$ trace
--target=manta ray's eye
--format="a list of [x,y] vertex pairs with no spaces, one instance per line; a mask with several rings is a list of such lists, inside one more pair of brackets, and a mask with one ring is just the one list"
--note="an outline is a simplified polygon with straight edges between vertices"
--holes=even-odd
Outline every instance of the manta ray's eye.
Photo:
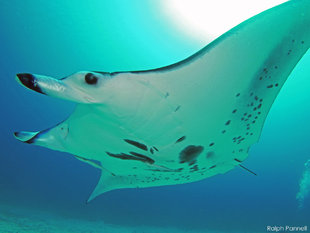
[[85,82],[88,84],[93,85],[97,83],[98,79],[96,76],[91,73],[89,73],[85,75]]

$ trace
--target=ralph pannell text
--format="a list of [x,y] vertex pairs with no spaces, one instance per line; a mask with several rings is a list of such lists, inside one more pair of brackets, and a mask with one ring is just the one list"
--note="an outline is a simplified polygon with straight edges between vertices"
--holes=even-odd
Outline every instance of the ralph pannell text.
[[266,231],[269,232],[308,232],[308,226],[290,226],[286,225],[288,226],[266,226]]

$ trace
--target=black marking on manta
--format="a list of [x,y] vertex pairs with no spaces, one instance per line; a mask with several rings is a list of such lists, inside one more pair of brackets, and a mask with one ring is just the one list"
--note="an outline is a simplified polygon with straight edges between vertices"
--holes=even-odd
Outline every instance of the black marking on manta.
[[180,105],[176,107],[175,112],[177,112],[180,108],[181,106]]
[[201,146],[197,146],[191,145],[189,146],[188,146],[180,152],[180,163],[184,163],[186,162],[190,164],[194,164],[198,156],[200,155],[204,148]]
[[207,159],[212,158],[214,156],[214,152],[213,151],[209,151],[206,155]]
[[146,151],[148,150],[147,146],[145,144],[139,143],[139,142],[127,139],[124,139],[125,143],[126,141],[127,143],[139,148]]
[[17,76],[21,83],[28,88],[38,92],[42,94],[45,94],[39,86],[38,84],[37,86],[37,81],[34,75],[27,73],[18,73]]
[[231,120],[228,120],[225,124],[227,127],[231,122]]
[[142,159],[146,161],[144,162],[150,163],[148,164],[152,164],[156,162],[152,159],[144,155],[134,152],[129,152],[130,154]]
[[106,154],[112,157],[117,158],[124,160],[135,160],[148,163],[151,164],[153,164],[155,161],[152,159],[144,155],[139,154],[134,152],[129,152],[132,154],[130,155],[124,153],[116,154],[115,154],[108,152],[106,152]]
[[182,136],[182,137],[178,139],[175,143],[178,143],[184,141],[186,138],[186,136]]
[[165,168],[161,169],[157,168],[155,169],[146,169],[146,170],[158,172],[168,172],[177,173],[182,171],[183,169],[184,168],[174,169],[170,169],[166,168],[165,170]]
[[190,168],[190,169],[194,171],[198,171],[199,170],[198,165],[194,165],[194,166]]

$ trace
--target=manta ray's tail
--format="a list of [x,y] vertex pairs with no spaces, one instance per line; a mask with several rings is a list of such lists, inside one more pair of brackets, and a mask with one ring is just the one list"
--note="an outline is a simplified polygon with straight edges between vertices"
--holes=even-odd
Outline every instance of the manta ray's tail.
[[126,184],[130,182],[128,177],[119,176],[112,173],[107,170],[103,169],[101,171],[101,176],[96,187],[88,199],[87,202],[88,203],[94,199],[101,194],[106,192],[120,188],[126,188]]

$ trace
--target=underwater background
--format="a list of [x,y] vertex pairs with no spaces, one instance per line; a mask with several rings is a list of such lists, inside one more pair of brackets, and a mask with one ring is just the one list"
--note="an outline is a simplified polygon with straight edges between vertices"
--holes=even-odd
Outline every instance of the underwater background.
[[[42,74],[60,78],[81,70],[116,71],[150,69],[170,64],[183,59],[196,52],[212,40],[194,38],[175,25],[163,10],[160,1],[125,0],[109,1],[90,0],[84,1],[56,0],[52,1],[34,0],[28,1],[16,0],[0,1],[0,66],[1,70],[0,103],[1,108],[0,125],[0,232],[133,232],[138,233],[161,232],[267,232],[266,226],[310,226],[310,196],[306,196],[310,188],[310,166],[304,166],[310,158],[310,50],[301,60],[280,92],[267,118],[259,142],[250,149],[249,158],[242,164],[259,175],[255,176],[238,167],[225,174],[216,176],[190,184],[139,189],[125,189],[112,191],[100,196],[88,204],[85,203],[101,175],[99,170],[79,161],[69,154],[50,150],[21,143],[13,137],[13,132],[21,130],[41,130],[53,125],[65,118],[73,111],[75,104],[67,101],[47,97],[25,89],[15,81],[15,73],[29,73]],[[296,196],[300,188],[305,196],[297,201]]]

